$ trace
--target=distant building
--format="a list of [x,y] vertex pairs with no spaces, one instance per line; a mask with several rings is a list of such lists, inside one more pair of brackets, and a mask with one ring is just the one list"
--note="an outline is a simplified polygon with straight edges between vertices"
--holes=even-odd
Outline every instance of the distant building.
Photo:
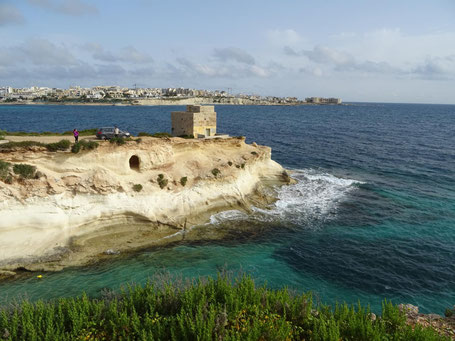
[[313,97],[309,97],[304,100],[308,103],[321,104],[341,104],[342,102],[343,101],[339,98],[329,98]]
[[212,136],[216,135],[216,113],[214,110],[214,106],[205,106],[187,105],[186,111],[171,112],[172,132],[173,136],[192,135],[196,138]]

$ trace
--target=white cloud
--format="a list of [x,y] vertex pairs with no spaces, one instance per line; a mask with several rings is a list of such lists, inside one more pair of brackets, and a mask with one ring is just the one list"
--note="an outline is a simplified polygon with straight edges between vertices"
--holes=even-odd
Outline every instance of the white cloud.
[[429,57],[422,63],[416,67],[413,71],[413,73],[425,79],[451,79],[455,78],[455,55],[452,55],[444,57]]
[[17,24],[23,24],[25,21],[24,17],[18,9],[12,5],[7,3],[0,3],[0,27],[3,26]]
[[98,9],[94,6],[81,0],[26,0],[31,4],[42,8],[48,10],[68,15],[75,16],[81,16],[87,14],[94,14],[98,13]]
[[0,65],[6,66],[21,63],[37,65],[74,65],[78,64],[78,61],[66,46],[55,44],[45,39],[33,38],[35,39],[30,39],[23,43],[12,47],[0,47]]
[[339,66],[344,65],[350,65],[354,64],[354,58],[347,53],[333,49],[323,46],[317,45],[311,50],[304,50],[300,53],[312,61],[323,64],[326,63],[331,63]]
[[131,46],[128,46],[121,49],[118,52],[114,53],[105,49],[101,44],[95,43],[90,43],[83,45],[83,48],[91,54],[93,59],[105,62],[121,62],[135,64],[144,64],[153,62],[153,58],[147,54],[139,51],[135,48]]
[[243,50],[239,48],[231,47],[227,47],[229,48],[215,48],[213,54],[215,58],[221,61],[235,61],[241,63],[248,64],[252,65],[255,64],[255,60],[250,54]]
[[295,30],[291,29],[286,29],[282,30],[277,29],[273,30],[269,30],[267,33],[268,40],[273,44],[278,46],[295,45],[302,42],[303,40],[302,38]]

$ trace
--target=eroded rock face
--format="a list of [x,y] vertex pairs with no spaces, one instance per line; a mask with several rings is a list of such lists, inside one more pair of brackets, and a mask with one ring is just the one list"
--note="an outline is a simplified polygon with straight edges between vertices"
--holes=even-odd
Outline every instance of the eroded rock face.
[[[65,152],[51,153],[45,150],[11,151],[1,155],[2,160],[12,163],[24,163],[35,166],[40,175],[30,179],[23,179],[11,172],[12,180],[10,184],[0,181],[0,268],[10,264],[22,264],[30,260],[49,257],[65,248],[71,247],[71,241],[115,225],[144,224],[148,226],[150,235],[150,240],[172,234],[185,225],[202,222],[209,214],[225,209],[243,207],[247,209],[249,205],[248,196],[253,195],[258,201],[258,187],[264,180],[284,183],[283,168],[271,159],[271,148],[262,146],[246,144],[242,138],[196,140],[142,138],[142,142],[131,141],[121,146],[104,142],[95,150],[77,153]],[[115,249],[106,245],[101,253],[108,249]],[[264,196],[264,202],[270,202],[270,198]]]
[[[451,339],[455,339],[455,315],[448,316],[444,317],[440,315],[436,314],[421,314],[418,307],[410,304],[401,304],[397,307],[406,315],[406,323],[409,325],[414,326],[418,325],[424,327],[430,327],[437,331],[441,335],[448,337]],[[453,310],[455,312],[455,305]]]

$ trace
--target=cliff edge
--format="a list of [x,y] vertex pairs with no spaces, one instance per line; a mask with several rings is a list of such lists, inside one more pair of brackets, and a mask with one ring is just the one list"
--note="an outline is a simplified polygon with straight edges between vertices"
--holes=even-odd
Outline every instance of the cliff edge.
[[103,140],[96,149],[75,154],[68,151],[51,152],[41,146],[19,147],[0,149],[0,159],[12,165],[26,164],[37,168],[32,178],[26,178],[9,170],[8,181],[0,181],[0,269],[15,269],[21,267],[31,270],[57,270],[65,266],[85,264],[106,255],[179,240],[188,232],[190,226],[207,221],[211,214],[228,209],[249,210],[252,204],[265,206],[274,200],[268,185],[288,182],[289,178],[283,168],[271,159],[270,147],[246,144],[244,138],[209,139],[153,138],[146,137],[117,145]]

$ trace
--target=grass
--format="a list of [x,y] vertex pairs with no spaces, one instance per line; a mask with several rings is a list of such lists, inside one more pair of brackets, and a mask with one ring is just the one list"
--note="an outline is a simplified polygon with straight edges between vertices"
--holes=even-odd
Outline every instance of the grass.
[[135,192],[140,192],[143,188],[144,187],[140,184],[134,184],[133,187],[132,187]]
[[26,179],[30,179],[34,177],[36,172],[36,167],[34,166],[29,165],[25,164],[15,164],[13,167],[13,172],[21,177],[21,178]]
[[0,130],[0,140],[4,140],[5,139],[6,131],[2,130]]
[[15,340],[325,340],[445,340],[432,329],[406,325],[404,314],[394,305],[384,300],[381,316],[373,320],[368,307],[340,304],[333,308],[323,305],[314,305],[311,294],[293,295],[287,290],[271,290],[265,286],[257,287],[252,279],[245,276],[233,280],[220,276],[218,278],[195,281],[183,287],[168,280],[161,284],[149,282],[144,286],[129,286],[118,293],[110,293],[99,299],[88,298],[85,294],[77,298],[61,298],[55,301],[30,303],[25,302],[0,309],[0,329],[4,339]]

